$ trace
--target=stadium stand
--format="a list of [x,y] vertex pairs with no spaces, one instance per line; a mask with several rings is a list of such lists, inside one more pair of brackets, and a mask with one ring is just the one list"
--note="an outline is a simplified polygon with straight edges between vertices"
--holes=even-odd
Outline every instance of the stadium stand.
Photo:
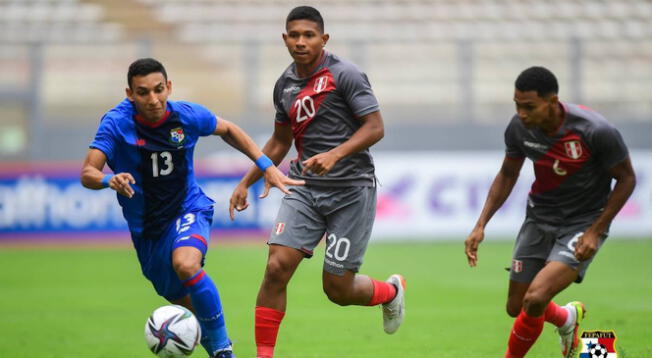
[[[326,19],[326,30],[333,36],[327,48],[359,64],[368,74],[384,109],[388,126],[410,127],[417,133],[440,125],[501,126],[512,111],[511,95],[513,79],[520,69],[536,64],[548,66],[559,76],[564,100],[587,103],[616,122],[635,125],[652,123],[652,2],[645,0],[553,0],[544,2],[528,0],[363,0],[357,1],[327,0],[305,2],[319,7]],[[124,85],[124,69],[135,57],[150,56],[162,58],[173,75],[175,96],[203,103],[255,132],[269,129],[272,84],[290,61],[280,39],[284,18],[295,2],[286,0],[0,0],[0,119],[6,113],[22,112],[19,128],[27,138],[36,138],[46,133],[76,133],[85,138],[95,128],[97,115],[121,98]],[[66,156],[64,147],[58,155],[44,149],[27,155],[0,150],[0,157]],[[0,120],[0,131],[17,125]],[[12,99],[19,99],[20,106],[8,105]]]

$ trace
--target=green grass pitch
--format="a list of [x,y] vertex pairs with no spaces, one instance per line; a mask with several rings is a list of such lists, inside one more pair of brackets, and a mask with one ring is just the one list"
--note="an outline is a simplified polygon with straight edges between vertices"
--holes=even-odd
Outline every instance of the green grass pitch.
[[[407,280],[406,317],[404,324],[396,334],[390,336],[383,333],[381,311],[378,307],[339,307],[329,302],[321,290],[322,245],[313,259],[303,262],[289,286],[288,311],[280,331],[276,354],[278,358],[349,357],[356,358],[403,357],[407,358],[502,357],[512,322],[504,311],[508,274],[504,269],[510,262],[511,243],[487,241],[480,248],[479,267],[472,269],[467,266],[461,242],[381,244],[370,245],[362,272],[383,280],[393,272],[403,273]],[[0,247],[0,357],[11,358],[108,358],[155,357],[147,350],[143,336],[145,320],[154,308],[164,304],[141,274],[134,251],[130,249],[71,248],[35,249]],[[560,305],[579,298],[587,304],[588,313],[583,329],[616,330],[619,358],[652,357],[652,270],[650,264],[652,241],[621,241],[612,239],[607,242],[591,267],[583,284],[572,286],[555,299]],[[222,245],[218,243],[209,250],[206,269],[218,286],[222,297],[229,331],[239,358],[254,357],[253,326],[253,308],[267,253],[265,245]],[[546,324],[543,333],[527,357],[560,357],[557,336],[552,325]],[[207,357],[200,346],[191,357]]]

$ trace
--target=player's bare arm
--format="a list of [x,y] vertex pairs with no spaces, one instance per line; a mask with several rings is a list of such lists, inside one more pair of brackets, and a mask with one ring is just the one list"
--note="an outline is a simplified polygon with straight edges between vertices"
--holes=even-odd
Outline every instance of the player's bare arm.
[[309,172],[322,176],[328,173],[335,165],[341,159],[366,149],[381,140],[384,136],[384,124],[380,111],[376,111],[360,118],[362,125],[348,140],[327,152],[321,153],[311,157],[303,162],[304,168],[302,174]]
[[505,157],[500,170],[492,183],[482,211],[474,228],[465,241],[465,252],[468,262],[471,267],[475,267],[478,261],[477,252],[479,245],[484,240],[484,228],[494,214],[503,204],[510,194],[517,180],[525,158],[513,158]]
[[575,251],[575,255],[578,260],[582,261],[592,258],[598,248],[599,239],[614,218],[624,205],[634,190],[636,183],[636,179],[634,171],[629,157],[609,170],[609,174],[617,181],[610,195],[606,205],[602,213],[593,224],[578,240]]
[[[287,125],[276,124],[272,136],[265,145],[262,150],[273,162],[276,165],[280,164],[287,154],[292,144],[293,139],[291,127]],[[234,209],[240,211],[245,210],[249,205],[247,201],[248,188],[263,176],[263,173],[255,166],[252,167],[243,178],[235,189],[230,200],[229,210],[231,219],[234,220]],[[305,181],[299,180],[291,180],[292,185],[303,185]],[[266,185],[266,190],[261,197],[266,197],[269,188]]]
[[[104,184],[102,182],[106,174],[102,172],[106,162],[106,156],[102,151],[92,148],[88,152],[83,165],[80,179],[83,186],[87,188],[97,190],[105,188]],[[130,173],[119,173],[109,178],[108,186],[122,195],[130,198],[134,195],[134,191],[130,184],[134,184],[135,180]]]

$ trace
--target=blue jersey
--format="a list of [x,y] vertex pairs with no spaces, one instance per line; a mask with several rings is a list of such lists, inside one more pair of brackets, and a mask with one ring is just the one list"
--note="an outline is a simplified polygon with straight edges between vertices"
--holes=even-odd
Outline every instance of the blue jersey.
[[216,130],[217,117],[205,107],[192,103],[180,101],[167,101],[167,113],[162,119],[155,123],[146,122],[136,115],[135,108],[129,100],[125,99],[103,116],[95,138],[90,147],[101,150],[107,156],[107,163],[114,173],[129,172],[137,182],[133,186],[135,193],[131,199],[118,194],[118,200],[133,237],[157,240],[181,213],[195,209],[210,208],[214,202],[200,190],[194,176],[193,161],[194,149],[199,136],[208,136]]

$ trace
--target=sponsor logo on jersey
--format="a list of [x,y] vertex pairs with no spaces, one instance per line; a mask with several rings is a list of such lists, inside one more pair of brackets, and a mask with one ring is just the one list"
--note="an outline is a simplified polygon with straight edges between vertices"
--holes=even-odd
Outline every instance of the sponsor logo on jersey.
[[301,88],[298,86],[291,86],[283,89],[283,93],[294,93],[300,91]]
[[535,150],[546,152],[548,150],[548,146],[538,143],[525,140],[523,143],[525,146]]
[[582,155],[582,147],[579,141],[575,140],[571,140],[573,141],[568,141],[564,143],[564,146],[566,153],[567,156],[572,159],[577,159],[581,157]]
[[615,343],[617,338],[613,330],[596,330],[592,331],[582,331],[581,336],[581,348],[579,358],[617,358],[618,356]]
[[277,222],[279,223],[276,223],[274,231],[276,235],[279,235],[283,232],[285,227],[285,223],[281,222]]
[[514,259],[512,263],[512,271],[515,273],[519,273],[523,271],[523,262],[520,260],[518,260]]
[[327,77],[329,76],[320,76],[315,82],[313,88],[316,93],[320,93],[321,92],[327,87],[329,78]]
[[176,127],[178,128],[171,129],[170,132],[170,137],[169,141],[173,144],[179,145],[182,144],[185,139],[185,135],[182,127]]

